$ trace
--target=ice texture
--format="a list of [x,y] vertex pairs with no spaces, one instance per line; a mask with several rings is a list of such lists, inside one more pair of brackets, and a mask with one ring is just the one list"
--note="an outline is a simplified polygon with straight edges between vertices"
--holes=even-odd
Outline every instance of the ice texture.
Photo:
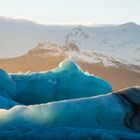
[[[40,138],[41,139],[83,139],[106,139],[104,140],[112,139],[110,140],[119,139],[140,139],[140,134],[135,132],[134,130],[129,129],[125,122],[125,117],[129,118],[129,114],[133,111],[129,103],[124,102],[124,106],[119,98],[118,93],[111,93],[104,95],[100,95],[93,97],[88,97],[80,99],[76,99],[66,100],[37,105],[32,105],[28,106],[18,105],[8,110],[1,109],[0,112],[1,116],[0,117],[0,138],[4,137],[9,139],[15,136],[20,139],[22,138],[27,139],[32,139],[30,138],[36,139]],[[127,91],[131,91],[131,89],[121,92],[123,95]],[[133,122],[133,118],[130,118],[130,121],[133,127]],[[136,87],[131,94],[135,94]],[[140,120],[134,119],[135,123],[136,123]],[[138,119],[139,117],[138,113],[137,115]],[[137,124],[136,127],[140,127]]]
[[[10,98],[6,98],[0,95],[0,109],[9,109],[16,105],[18,105],[18,103],[17,103],[11,99]],[[1,91],[0,93],[1,95]]]
[[[5,122],[6,124],[15,123],[21,127],[20,125],[24,123],[38,124],[45,125],[51,127],[68,127],[99,128],[107,128],[111,129],[114,128],[123,129],[127,130],[127,129],[124,124],[123,120],[125,113],[125,112],[121,105],[114,95],[110,94],[106,95],[102,95],[94,97],[89,97],[81,99],[74,99],[55,102],[53,102],[45,104],[36,105],[24,106],[16,106],[7,111],[4,112],[2,116],[0,116],[0,122]],[[3,111],[0,110],[1,115]]]
[[7,75],[9,74],[5,71],[1,69],[0,70],[0,95],[2,95],[6,97],[11,97],[15,96],[16,92],[16,85],[14,81],[12,79],[10,75]]
[[57,101],[61,100],[77,98],[88,97],[97,95],[102,94],[106,94],[112,91],[112,87],[109,83],[102,79],[93,75],[87,74],[86,75],[79,66],[71,59],[66,59],[66,60],[61,63],[60,63],[59,67],[51,71],[39,73],[26,73],[18,75],[17,74],[11,75],[13,80],[16,84],[17,89],[16,94],[16,96],[14,96],[14,100],[21,103],[26,105],[35,104],[45,103],[53,101]]
[[94,75],[88,74],[83,71],[72,59],[67,59],[60,64],[58,68],[52,70],[47,72],[31,73],[32,72],[17,74],[9,74],[3,70],[0,70],[0,139],[28,139],[54,139],[61,140],[97,139],[104,139],[108,140],[121,139],[140,139],[140,134],[136,132],[140,132],[139,119],[140,111],[139,109],[140,87],[131,88],[126,90],[114,93],[110,93],[112,90],[112,86],[106,81]]

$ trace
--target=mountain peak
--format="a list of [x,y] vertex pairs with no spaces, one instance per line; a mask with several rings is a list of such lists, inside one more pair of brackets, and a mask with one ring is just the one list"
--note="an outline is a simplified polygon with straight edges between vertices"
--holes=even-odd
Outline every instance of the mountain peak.
[[122,26],[128,28],[139,28],[140,26],[134,22],[128,22],[119,26]]

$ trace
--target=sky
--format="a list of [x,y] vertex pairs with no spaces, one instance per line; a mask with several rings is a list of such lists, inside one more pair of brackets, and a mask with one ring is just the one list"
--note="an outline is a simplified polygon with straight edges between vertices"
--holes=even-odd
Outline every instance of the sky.
[[92,24],[96,23],[103,24],[120,24],[128,22],[135,22],[140,25],[140,0],[0,0],[0,15],[5,16],[17,18],[23,18],[32,20],[40,23],[49,24]]

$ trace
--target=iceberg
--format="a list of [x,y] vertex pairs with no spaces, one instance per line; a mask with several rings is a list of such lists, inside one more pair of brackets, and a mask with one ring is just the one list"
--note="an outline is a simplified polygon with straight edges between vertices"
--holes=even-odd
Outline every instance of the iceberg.
[[3,70],[0,70],[0,139],[55,139],[59,140],[60,139],[64,140],[69,139],[69,140],[86,139],[105,139],[109,140],[120,139],[140,139],[140,125],[139,121],[140,115],[140,87],[133,87],[118,91],[112,93],[112,86],[106,81],[94,75],[88,74],[83,71],[72,59],[66,59],[56,68],[50,71],[40,72],[32,72],[16,74],[9,74]]
[[[38,138],[42,133],[45,138],[53,137],[52,132],[57,132],[54,139],[59,139],[63,136],[63,132],[68,132],[64,139],[66,139],[73,132],[76,138],[77,134],[80,138],[79,132],[82,136],[82,131],[87,137],[104,139],[115,139],[119,138],[130,139],[140,139],[140,134],[137,132],[140,132],[139,118],[140,116],[140,110],[135,110],[139,105],[139,101],[140,87],[135,87],[127,89],[121,91],[110,93],[105,95],[101,95],[93,97],[88,97],[80,99],[76,99],[66,100],[37,105],[32,105],[28,106],[18,105],[8,110],[0,110],[0,129],[1,131],[0,136],[3,136],[8,128],[8,133],[14,134],[19,136],[23,133],[28,137],[34,137]],[[134,99],[129,98],[134,94]],[[36,133],[33,135],[34,131]]]
[[9,98],[14,96],[16,93],[16,84],[15,83],[12,79],[10,75],[5,71],[1,69],[0,70],[0,95],[1,95],[5,97],[9,97]]
[[55,101],[70,99],[78,98],[87,97],[103,94],[106,94],[112,91],[112,87],[109,83],[102,79],[93,75],[87,74],[71,59],[67,59],[60,63],[59,67],[51,71],[46,72],[34,73],[26,73],[18,75],[19,74],[12,74],[11,76],[13,80],[16,84],[16,94],[13,99],[17,102],[18,102],[25,105],[30,105],[44,103]]

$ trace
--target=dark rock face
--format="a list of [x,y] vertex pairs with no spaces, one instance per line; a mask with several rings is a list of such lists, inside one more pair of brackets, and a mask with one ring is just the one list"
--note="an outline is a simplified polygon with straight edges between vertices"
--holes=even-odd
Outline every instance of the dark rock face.
[[122,102],[122,103],[124,106],[126,110],[126,114],[124,120],[125,125],[130,129],[136,131],[136,132],[140,132],[140,86],[136,86],[138,87],[134,87],[119,91],[113,93],[118,96]]

